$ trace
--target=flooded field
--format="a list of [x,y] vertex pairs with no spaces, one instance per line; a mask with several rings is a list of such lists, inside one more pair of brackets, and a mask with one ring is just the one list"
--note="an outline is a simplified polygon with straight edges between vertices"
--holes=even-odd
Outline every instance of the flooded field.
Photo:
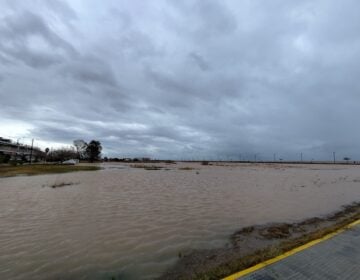
[[195,249],[220,247],[227,243],[229,235],[241,227],[270,222],[293,222],[304,218],[328,214],[343,205],[360,199],[360,167],[341,165],[305,165],[223,164],[215,166],[203,166],[198,163],[179,163],[175,164],[157,164],[165,168],[152,170],[112,164],[103,164],[104,170],[24,177],[0,178],[0,279],[109,279],[113,276],[123,280],[142,279],[151,279],[158,276],[177,261],[180,255]]

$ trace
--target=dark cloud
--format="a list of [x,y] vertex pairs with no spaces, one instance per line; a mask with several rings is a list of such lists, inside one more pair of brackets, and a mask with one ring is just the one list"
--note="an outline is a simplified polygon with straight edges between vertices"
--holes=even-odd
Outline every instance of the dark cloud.
[[244,158],[273,159],[273,152],[283,159],[298,159],[301,151],[305,159],[331,159],[333,150],[339,155],[360,159],[360,134],[354,125],[358,111],[360,83],[357,77],[359,72],[360,44],[357,34],[360,24],[358,13],[359,4],[354,0],[348,0],[337,3],[320,0],[312,1],[230,1],[197,0],[145,2],[125,0],[102,3],[90,0],[86,2],[78,1],[1,1],[0,21],[0,132],[11,134],[8,127],[13,127],[17,135],[37,138],[52,142],[70,144],[74,138],[99,139],[105,146],[104,152],[110,155],[143,156],[183,158]]
[[100,84],[104,86],[116,87],[117,85],[116,79],[110,66],[105,62],[99,58],[92,56],[88,56],[75,59],[72,61],[66,64],[66,66],[60,70],[61,74],[72,78],[80,83],[85,84],[91,83]]
[[66,21],[65,24],[69,24],[72,20],[76,20],[77,19],[77,15],[76,13],[66,2],[58,0],[54,0],[52,1],[47,1],[43,3],[45,5],[51,10],[55,13],[55,15],[59,16],[62,20]]
[[25,11],[18,14],[9,15],[2,18],[0,28],[0,35],[2,39],[0,42],[0,49],[5,57],[10,57],[14,60],[19,60],[30,66],[35,68],[40,67],[46,67],[52,64],[60,62],[63,55],[75,54],[74,48],[67,42],[54,32],[44,21],[41,16],[29,11]]
[[201,70],[206,71],[210,69],[210,67],[209,65],[202,56],[196,53],[192,52],[190,54],[189,52],[189,57]]
[[[179,32],[183,33],[185,28],[189,35],[194,36],[198,40],[207,40],[221,37],[235,31],[237,27],[237,23],[235,18],[228,7],[217,1],[211,0],[206,1],[168,1],[177,11],[178,13],[179,22],[173,22]],[[188,21],[187,26],[184,21]],[[182,25],[178,24],[182,22]]]

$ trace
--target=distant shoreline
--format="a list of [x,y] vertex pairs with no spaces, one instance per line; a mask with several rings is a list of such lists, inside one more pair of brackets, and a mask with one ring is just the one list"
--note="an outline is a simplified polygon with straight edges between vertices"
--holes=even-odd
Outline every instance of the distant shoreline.
[[263,161],[259,160],[255,161],[248,160],[250,161],[234,160],[235,161],[229,160],[150,160],[146,161],[142,160],[127,160],[129,161],[121,160],[109,160],[102,162],[113,163],[175,163],[173,164],[180,163],[200,163],[207,162],[206,166],[207,165],[226,164],[237,164],[241,163],[248,164],[311,164],[309,165],[315,164],[338,165],[360,165],[360,161],[351,161],[353,160],[345,161],[334,161],[336,162],[330,161],[289,161]]

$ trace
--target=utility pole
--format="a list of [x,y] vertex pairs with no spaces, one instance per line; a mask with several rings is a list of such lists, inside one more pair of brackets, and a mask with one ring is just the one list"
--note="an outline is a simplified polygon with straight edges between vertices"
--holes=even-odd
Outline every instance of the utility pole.
[[274,153],[273,156],[273,160],[275,163],[276,159],[276,153]]
[[17,141],[17,149],[16,160],[18,160],[19,154],[19,142],[20,138],[18,138]]
[[301,163],[303,160],[303,153],[301,151]]
[[32,160],[33,146],[34,139],[32,139],[32,143],[30,153],[30,166],[32,164]]
[[258,155],[254,154],[254,158],[255,164],[257,161],[257,156]]
[[336,155],[334,151],[333,153],[333,161],[334,165],[336,161]]

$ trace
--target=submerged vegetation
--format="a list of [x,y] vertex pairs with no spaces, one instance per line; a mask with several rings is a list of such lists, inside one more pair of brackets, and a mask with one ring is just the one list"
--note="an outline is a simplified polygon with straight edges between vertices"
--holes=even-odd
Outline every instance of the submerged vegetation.
[[[158,165],[140,164],[131,164],[130,167],[134,168],[138,168],[148,170],[171,170],[171,168],[166,168],[163,166]],[[186,171],[194,170],[197,168],[186,166],[182,167],[178,167],[177,169],[179,170]],[[170,163],[168,164],[172,164],[174,163]]]
[[49,187],[54,188],[59,188],[67,186],[76,185],[80,183],[78,181],[77,183],[71,182],[62,182],[60,183],[55,183],[51,185],[49,185]]
[[43,174],[62,173],[78,171],[93,171],[102,169],[98,166],[64,165],[42,164],[35,164],[33,165],[29,165],[7,166],[0,166],[0,177],[8,177],[22,175],[38,175]]
[[196,168],[190,167],[181,167],[177,169],[181,170],[193,170]]
[[163,166],[152,165],[140,164],[132,164],[134,165],[130,165],[130,167],[135,168],[139,168],[147,170],[160,170],[164,168]]

